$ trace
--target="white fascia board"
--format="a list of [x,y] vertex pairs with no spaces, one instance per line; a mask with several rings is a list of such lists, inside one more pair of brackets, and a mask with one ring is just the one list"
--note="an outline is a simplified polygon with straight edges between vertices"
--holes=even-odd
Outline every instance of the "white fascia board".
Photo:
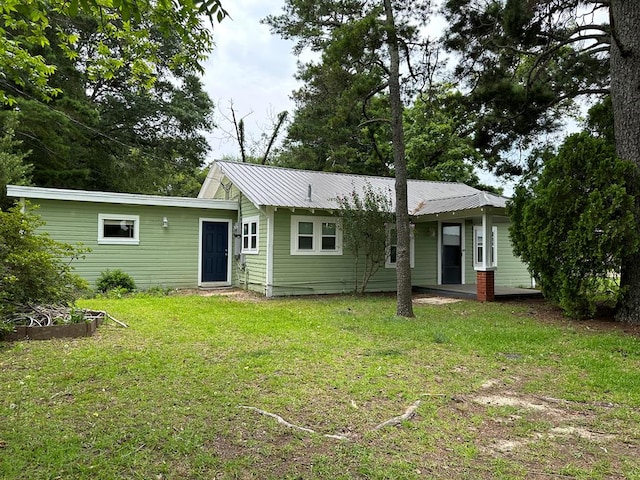
[[86,202],[120,204],[177,207],[225,210],[238,210],[238,205],[236,201],[218,200],[197,198],[175,197],[135,194],[63,189],[7,185],[7,195],[14,198],[60,200]]
[[206,177],[196,198],[213,198],[218,189],[220,188],[223,177],[224,176],[218,164],[214,162],[209,169]]

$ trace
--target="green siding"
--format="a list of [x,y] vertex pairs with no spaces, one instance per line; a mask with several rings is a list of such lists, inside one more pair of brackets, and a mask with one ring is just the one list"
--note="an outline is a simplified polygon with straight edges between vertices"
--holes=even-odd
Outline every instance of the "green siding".
[[[47,224],[42,228],[55,240],[73,244],[80,242],[91,249],[84,259],[75,260],[72,264],[76,272],[93,285],[101,272],[110,269],[121,269],[131,275],[139,288],[158,286],[182,288],[197,287],[199,267],[199,219],[236,219],[236,211],[174,207],[140,206],[54,200],[39,200],[31,203],[41,205],[37,212]],[[140,245],[98,245],[98,216],[102,214],[138,215],[140,220],[139,233]],[[169,228],[162,228],[162,217],[168,217]]]
[[[498,253],[497,268],[495,272],[495,285],[514,287],[523,287],[527,288],[531,287],[531,277],[525,264],[513,254],[513,247],[510,240],[509,233],[509,223],[498,223],[493,225],[497,227],[498,247],[497,246]],[[466,247],[467,283],[476,283],[476,273],[473,266],[473,225],[481,225],[477,222],[470,225],[465,229],[467,236]]]
[[437,232],[438,226],[437,222],[430,222],[426,223],[417,223],[414,231],[415,241],[414,245],[415,249],[415,268],[412,269],[412,285],[424,285],[437,283]]
[[[242,218],[259,217],[258,254],[239,254],[240,239],[230,238],[229,250],[233,255],[231,266],[231,279],[233,285],[265,294],[267,290],[267,216],[233,187],[230,198],[240,200],[241,212],[177,207],[141,206],[53,200],[41,200],[37,202],[41,207],[38,212],[46,223],[45,229],[54,239],[73,244],[80,242],[91,249],[84,259],[74,261],[75,271],[93,284],[102,271],[119,268],[131,275],[141,289],[156,286],[191,288],[197,286],[199,268],[199,222],[200,218],[238,221]],[[273,254],[273,295],[340,293],[353,291],[355,280],[355,260],[345,248],[342,255],[290,255],[291,215],[330,216],[329,212],[293,211],[281,208],[274,212]],[[414,267],[412,271],[412,284],[417,285],[437,284],[438,233],[439,223],[434,221],[416,224],[414,231]],[[98,245],[98,217],[99,213],[106,214],[139,215],[139,245]],[[525,265],[513,256],[508,231],[508,224],[497,224],[498,232],[498,267],[496,273],[496,285],[515,286],[530,286],[531,281]],[[473,284],[477,280],[473,266],[473,220],[464,220],[465,282]],[[395,269],[382,266],[369,282],[368,291],[394,291],[396,287]],[[162,217],[169,219],[169,228],[162,228]]]
[[[245,197],[241,196],[240,204],[241,206],[240,213],[241,219],[252,217],[258,217],[259,221],[258,246],[258,253],[238,255],[239,252],[235,252],[234,261],[234,285],[261,293],[266,295],[266,270],[267,248],[267,217]],[[237,198],[238,192],[232,192],[237,195],[232,198]]]
[[[314,216],[312,212],[299,210],[293,211],[280,209],[275,212],[273,289],[274,295],[286,295],[344,293],[353,291],[355,283],[355,258],[344,248],[342,255],[291,255],[291,215]],[[436,243],[435,231],[432,230],[433,224],[417,224],[414,232],[415,264],[412,270],[413,283],[436,281],[435,258],[424,254],[433,249]],[[396,291],[396,274],[395,269],[382,266],[370,280],[367,291]],[[315,216],[330,216],[328,212],[318,212]]]
[[528,271],[526,264],[513,254],[513,248],[509,234],[509,224],[498,224],[498,256],[497,269],[495,275],[495,281],[496,285],[530,288],[532,285],[531,275]]
[[[274,214],[274,239],[273,252],[274,256],[273,285],[273,295],[319,294],[348,292],[353,290],[353,262],[345,261],[347,257],[343,251],[343,255],[290,255],[291,215],[313,215],[309,212],[297,210],[293,213],[288,210],[278,209]],[[326,216],[328,212],[322,212],[320,216]]]

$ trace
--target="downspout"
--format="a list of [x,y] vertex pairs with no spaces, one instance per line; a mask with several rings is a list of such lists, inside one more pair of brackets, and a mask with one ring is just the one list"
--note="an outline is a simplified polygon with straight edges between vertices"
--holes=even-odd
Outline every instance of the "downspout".
[[[244,285],[244,288],[248,290],[248,274],[246,266],[243,262],[242,249],[242,243],[239,251],[234,253],[234,257],[237,258],[235,263],[236,263],[237,280],[239,285]],[[238,218],[237,222],[239,235],[242,236],[242,204],[243,196],[242,191],[238,190]],[[240,275],[244,272],[244,280],[245,281],[241,282]],[[235,244],[235,237],[234,242]]]
[[266,230],[267,243],[266,244],[266,254],[265,277],[265,297],[273,297],[273,255],[274,233],[274,208],[269,206],[258,206],[258,210],[264,215],[267,221]]

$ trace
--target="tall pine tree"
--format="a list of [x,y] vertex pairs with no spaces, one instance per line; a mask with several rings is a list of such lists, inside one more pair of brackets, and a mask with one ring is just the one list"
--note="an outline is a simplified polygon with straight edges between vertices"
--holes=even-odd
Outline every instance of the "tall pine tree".
[[[503,154],[518,144],[528,146],[537,135],[554,129],[575,100],[611,95],[613,110],[616,152],[621,158],[632,161],[636,167],[628,186],[637,198],[634,214],[640,229],[640,64],[640,3],[635,0],[470,0],[446,0],[445,10],[450,26],[445,44],[459,54],[458,75],[466,81],[470,90],[469,103],[479,114],[475,129],[475,145],[491,157],[499,173],[520,172],[521,168],[506,161]],[[622,262],[622,283],[626,292],[618,306],[617,319],[629,322],[640,323],[640,253],[629,252]]]

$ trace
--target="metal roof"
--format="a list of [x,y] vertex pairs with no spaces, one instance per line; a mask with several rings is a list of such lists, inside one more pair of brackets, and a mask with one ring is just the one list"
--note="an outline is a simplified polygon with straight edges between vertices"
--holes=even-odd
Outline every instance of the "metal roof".
[[198,198],[176,197],[123,193],[64,189],[11,185],[7,185],[7,196],[16,198],[43,199],[119,204],[177,207],[210,209],[237,210],[237,202],[225,200],[217,200]]
[[475,209],[479,209],[485,207],[502,208],[506,208],[506,198],[483,191],[476,190],[477,193],[462,196],[436,199],[425,202],[422,207],[411,213],[416,216]]
[[[202,188],[200,196],[211,196],[220,185],[223,176],[227,177],[251,202],[258,206],[335,210],[338,206],[335,199],[347,195],[353,191],[362,192],[368,183],[375,191],[387,191],[393,203],[395,203],[395,178],[302,170],[227,161],[216,161]],[[461,183],[440,182],[417,180],[408,180],[408,207],[410,215],[423,215],[479,208],[487,206],[504,208],[506,199],[474,188]]]

